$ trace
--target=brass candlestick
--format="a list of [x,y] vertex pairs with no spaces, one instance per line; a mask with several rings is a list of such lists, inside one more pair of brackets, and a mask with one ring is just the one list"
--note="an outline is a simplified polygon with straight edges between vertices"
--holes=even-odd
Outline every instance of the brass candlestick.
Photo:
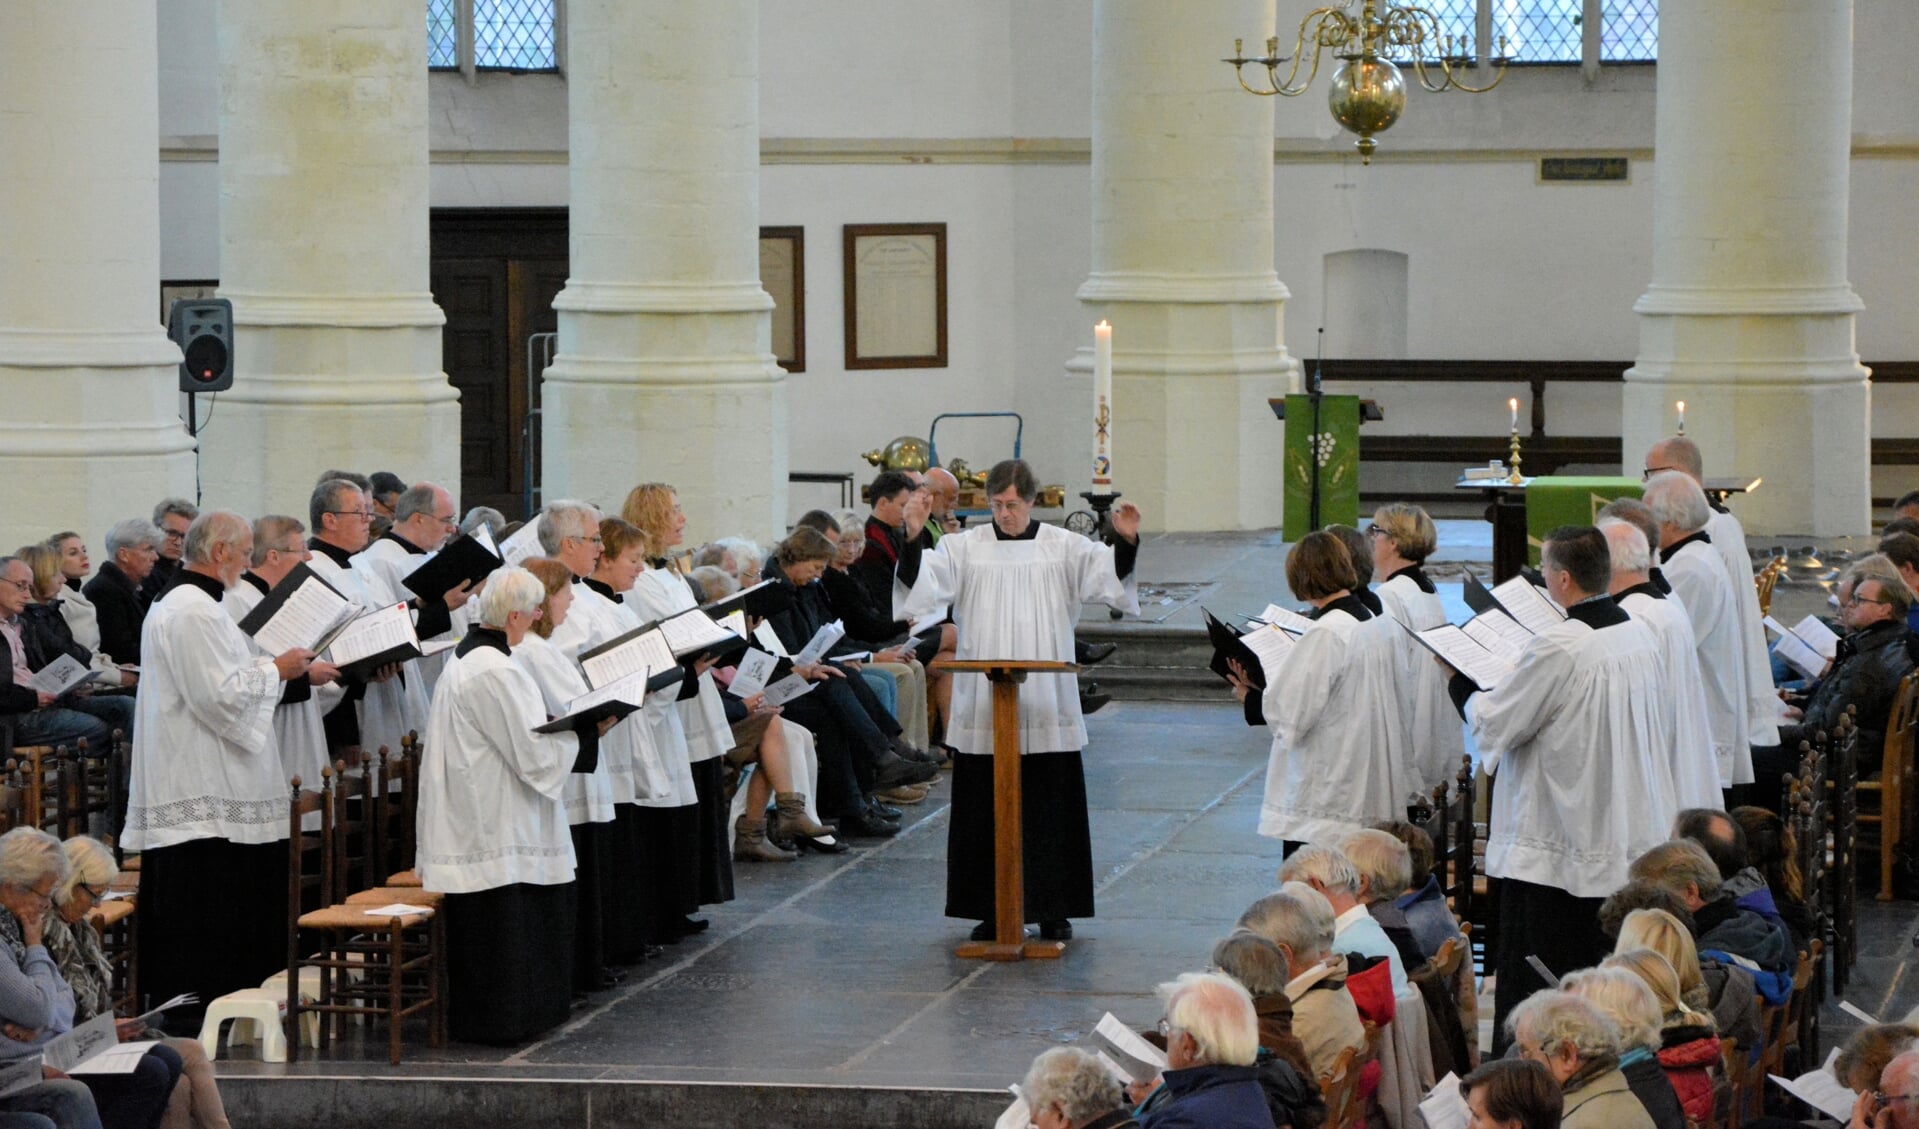
[[1521,460],[1519,432],[1516,426],[1511,430],[1509,462],[1511,466],[1511,472],[1505,482],[1509,485],[1516,486],[1523,485],[1525,480],[1520,471]]

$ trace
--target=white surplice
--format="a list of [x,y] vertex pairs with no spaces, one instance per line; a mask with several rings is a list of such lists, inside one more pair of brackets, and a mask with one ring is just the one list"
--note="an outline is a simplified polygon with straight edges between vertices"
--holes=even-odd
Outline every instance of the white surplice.
[[571,733],[544,735],[532,731],[548,720],[540,690],[526,670],[499,648],[481,643],[448,663],[436,688],[424,741],[417,812],[417,865],[425,890],[456,894],[474,893],[516,884],[555,885],[574,880],[575,861],[562,792],[579,751],[579,738]]
[[[362,748],[370,752],[384,745],[397,754],[403,738],[410,732],[424,734],[433,690],[433,681],[443,659],[435,656],[431,673],[421,659],[402,663],[399,676],[367,685],[360,710]],[[413,553],[395,540],[380,538],[352,558],[352,571],[359,578],[369,608],[409,602],[415,595],[401,581],[428,558],[425,553]]]
[[[1442,781],[1453,782],[1465,752],[1463,724],[1448,695],[1448,677],[1430,651],[1402,630],[1396,644],[1399,660],[1399,684],[1402,701],[1409,708],[1414,784],[1428,793]],[[1449,622],[1438,594],[1424,591],[1411,576],[1399,575],[1374,588],[1386,615],[1414,631],[1429,629]]]
[[1695,636],[1683,604],[1675,597],[1659,598],[1639,591],[1621,596],[1618,604],[1635,620],[1648,628],[1660,645],[1667,712],[1666,732],[1671,735],[1669,767],[1678,808],[1719,808],[1723,800],[1709,722],[1702,676],[1698,668]]
[[220,839],[239,844],[266,844],[288,838],[289,788],[273,738],[273,715],[283,688],[272,658],[263,656],[213,596],[193,583],[182,582],[154,603],[142,626],[142,672],[131,753],[130,796],[122,846],[132,850],[161,848],[201,839]]
[[1759,607],[1753,563],[1748,551],[1743,526],[1731,512],[1714,510],[1706,528],[1713,548],[1725,566],[1735,594],[1735,605],[1739,618],[1746,676],[1748,732],[1746,740],[1750,746],[1765,747],[1779,744],[1780,700],[1773,682],[1762,612]]
[[[1030,540],[999,540],[991,523],[941,537],[934,551],[922,553],[918,574],[905,599],[894,606],[894,619],[912,619],[948,604],[959,630],[957,659],[1075,661],[1074,626],[1082,603],[1101,603],[1137,615],[1139,607],[1132,583],[1118,579],[1113,548],[1058,527],[1042,524]],[[1081,750],[1088,740],[1080,710],[1077,675],[1034,672],[1020,687],[1020,739],[1022,754]],[[983,674],[956,673],[946,740],[964,754],[991,755],[993,736],[991,693]]]
[[1484,767],[1495,774],[1485,872],[1558,889],[1580,898],[1605,897],[1626,881],[1629,861],[1666,838],[1677,808],[1667,785],[1667,739],[1663,732],[1660,645],[1647,627],[1631,620],[1598,630],[1570,617],[1530,640],[1514,673],[1494,690],[1469,698],[1467,714]]
[[[690,762],[698,763],[723,755],[733,746],[731,727],[717,683],[709,671],[700,675],[697,696],[677,701]],[[622,595],[624,602],[636,612],[641,622],[657,620],[699,607],[691,588],[683,577],[669,569],[648,568],[637,577],[632,588]]]
[[[608,763],[614,802],[668,808],[694,803],[694,788],[680,713],[673,701],[680,687],[676,684],[646,695],[640,714],[608,732],[614,754],[609,758],[609,743],[602,739],[602,760]],[[577,659],[578,653],[635,629],[643,623],[636,611],[624,602],[609,599],[585,583],[575,583],[575,599],[567,618],[549,640],[556,649]]]
[[[623,719],[600,737],[597,763],[593,773],[568,773],[562,797],[570,825],[611,822],[615,818],[613,789],[609,772],[609,752],[612,746],[622,746],[622,755],[631,758],[621,730],[641,725],[638,719]],[[544,638],[530,632],[510,655],[533,679],[540,690],[547,713],[555,718],[563,715],[568,702],[588,692],[589,687],[577,663]]]
[[1400,660],[1395,635],[1405,634],[1391,618],[1378,617],[1361,622],[1341,608],[1324,609],[1289,651],[1269,679],[1262,698],[1263,715],[1273,735],[1258,833],[1274,839],[1327,842],[1382,820],[1403,818],[1406,797],[1414,788],[1407,712],[1400,702]]
[[1732,583],[1719,556],[1708,542],[1694,541],[1681,546],[1672,556],[1662,558],[1661,569],[1686,611],[1694,631],[1718,774],[1722,788],[1755,781],[1747,735],[1749,731],[1745,673],[1745,651]]
[[[332,765],[331,751],[325,734],[323,717],[344,698],[345,689],[337,682],[311,688],[305,701],[277,705],[273,718],[273,729],[283,776],[289,780],[297,775],[305,786],[317,790],[320,786],[322,770]],[[236,625],[266,597],[251,583],[244,578],[226,591],[222,604]]]

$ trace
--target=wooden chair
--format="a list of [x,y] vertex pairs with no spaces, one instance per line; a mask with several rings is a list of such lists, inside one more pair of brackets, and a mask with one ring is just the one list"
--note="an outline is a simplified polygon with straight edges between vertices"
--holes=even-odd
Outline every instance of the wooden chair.
[[1331,1071],[1319,1077],[1318,1083],[1327,1108],[1323,1129],[1358,1129],[1360,1107],[1358,1088],[1360,1068],[1358,1049],[1349,1047],[1338,1056]]
[[99,935],[103,951],[112,970],[113,986],[112,998],[116,1009],[124,1009],[134,1014],[138,1014],[137,911],[136,899],[117,898],[97,905],[87,915],[86,921]]
[[400,757],[388,762],[387,782],[379,793],[386,810],[381,822],[386,831],[381,850],[385,867],[391,868],[384,884],[391,887],[419,887],[421,883],[416,867],[415,843],[416,809],[418,789],[418,769],[424,745],[415,733],[409,733],[402,740]]
[[[445,1045],[445,934],[443,914],[433,913],[386,917],[370,916],[363,905],[328,904],[304,914],[299,910],[301,895],[308,879],[303,866],[308,851],[289,850],[286,1006],[284,1019],[291,1059],[297,1059],[300,1016],[319,1014],[321,1048],[330,1045],[336,1015],[379,1016],[387,1022],[390,1064],[399,1065],[405,1018],[427,1012],[431,1046]],[[293,779],[289,806],[290,837],[297,843],[302,837],[303,816],[320,811],[320,866],[315,879],[323,890],[335,889],[340,878],[338,805],[339,789],[325,786],[319,795],[303,791],[297,778]],[[319,968],[319,989],[310,1004],[301,995],[301,970]],[[320,951],[302,959],[300,939],[303,930],[322,939]],[[348,977],[354,971],[365,975],[357,984]]]
[[1827,796],[1826,824],[1830,837],[1828,870],[1825,882],[1833,941],[1831,960],[1834,992],[1843,993],[1857,958],[1857,921],[1858,731],[1855,706],[1850,706],[1841,718],[1829,748],[1826,782],[1814,781],[1815,794]]
[[1724,1118],[1725,1125],[1731,1129],[1760,1116],[1763,1106],[1763,1088],[1766,1080],[1763,1073],[1751,1061],[1747,1053],[1741,1050],[1733,1038],[1722,1038],[1721,1043],[1723,1065],[1730,1085],[1730,1096]]
[[1892,874],[1895,851],[1904,846],[1904,838],[1913,822],[1914,786],[1914,736],[1919,724],[1919,670],[1906,675],[1899,685],[1889,717],[1884,741],[1882,767],[1878,779],[1858,781],[1855,791],[1878,797],[1875,806],[1858,812],[1857,823],[1877,828],[1880,886],[1876,900],[1893,900]]

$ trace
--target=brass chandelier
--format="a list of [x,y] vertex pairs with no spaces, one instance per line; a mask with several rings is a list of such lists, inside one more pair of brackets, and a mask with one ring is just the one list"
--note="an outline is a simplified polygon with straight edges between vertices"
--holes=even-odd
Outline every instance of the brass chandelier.
[[[1336,4],[1311,10],[1301,22],[1293,54],[1280,57],[1278,36],[1267,39],[1265,57],[1245,58],[1242,39],[1235,39],[1234,57],[1222,61],[1233,65],[1241,87],[1251,94],[1294,97],[1305,92],[1315,78],[1323,49],[1345,62],[1333,76],[1328,100],[1333,118],[1359,138],[1355,145],[1366,165],[1377,146],[1374,136],[1397,122],[1406,103],[1406,85],[1398,67],[1384,55],[1409,57],[1420,86],[1435,93],[1456,89],[1475,94],[1491,90],[1503,80],[1507,65],[1505,36],[1499,38],[1499,53],[1489,61],[1494,68],[1491,82],[1477,88],[1460,80],[1473,61],[1472,35],[1442,35],[1438,19],[1425,7],[1385,5],[1381,15],[1379,0],[1361,0],[1358,16],[1349,12],[1354,0],[1341,0]],[[1264,90],[1247,84],[1242,68],[1249,63],[1266,67],[1269,82]],[[1310,43],[1311,66],[1303,81],[1299,81],[1299,69]],[[1291,67],[1284,83],[1277,78],[1277,68],[1290,60]],[[1428,73],[1436,65],[1437,79]]]

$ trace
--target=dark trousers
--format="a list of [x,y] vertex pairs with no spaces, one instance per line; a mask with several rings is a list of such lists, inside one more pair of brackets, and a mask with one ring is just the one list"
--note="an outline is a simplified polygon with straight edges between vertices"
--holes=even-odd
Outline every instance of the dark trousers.
[[1502,1055],[1512,1040],[1506,1028],[1508,1016],[1521,1001],[1548,986],[1526,958],[1536,955],[1556,977],[1597,964],[1611,949],[1598,923],[1598,910],[1604,898],[1578,898],[1563,890],[1504,877],[1497,882],[1499,927],[1494,938],[1496,979],[1494,1055]]
[[[1041,922],[1090,917],[1094,914],[1093,874],[1083,766],[1079,751],[1021,756],[1024,922]],[[946,916],[986,921],[993,919],[995,902],[995,817],[992,755],[963,754],[955,758],[948,848]]]

